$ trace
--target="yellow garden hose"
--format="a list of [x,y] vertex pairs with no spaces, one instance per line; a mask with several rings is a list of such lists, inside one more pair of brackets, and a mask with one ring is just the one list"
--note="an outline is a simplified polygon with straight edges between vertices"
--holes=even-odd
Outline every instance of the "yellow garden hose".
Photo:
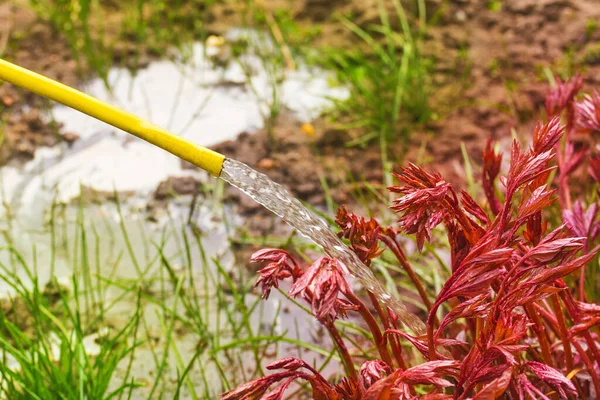
[[157,126],[139,117],[63,84],[31,71],[0,59],[0,81],[6,81],[35,93],[63,104],[132,134],[169,152],[205,170],[215,177],[219,176],[225,159],[223,155],[201,146]]

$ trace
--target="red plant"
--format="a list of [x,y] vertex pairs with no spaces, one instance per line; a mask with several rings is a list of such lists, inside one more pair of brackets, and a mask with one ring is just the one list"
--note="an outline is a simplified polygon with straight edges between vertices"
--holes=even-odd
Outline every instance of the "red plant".
[[600,133],[600,95],[597,91],[593,91],[591,95],[587,95],[583,101],[576,105],[579,117],[577,121],[578,127],[581,131],[587,132]]
[[[594,398],[600,393],[600,305],[590,303],[585,289],[587,267],[598,254],[597,239],[600,234],[596,197],[588,196],[572,202],[569,181],[573,173],[585,162],[589,163],[590,185],[600,177],[600,158],[587,148],[576,150],[572,138],[581,131],[600,133],[600,96],[596,92],[578,104],[576,97],[583,84],[580,77],[570,81],[562,82],[548,94],[546,105],[549,121],[535,126],[531,149],[525,150],[515,141],[512,146],[507,173],[501,175],[501,159],[490,140],[483,153],[482,196],[488,204],[481,203],[463,191],[459,193],[438,174],[410,164],[395,175],[401,184],[388,189],[401,195],[390,207],[399,215],[397,227],[384,226],[375,220],[362,218],[341,207],[335,220],[341,229],[339,236],[348,240],[350,247],[367,266],[374,266],[382,256],[397,261],[416,289],[427,312],[427,334],[419,336],[403,331],[396,315],[384,307],[372,293],[356,294],[346,280],[349,272],[339,260],[321,258],[307,268],[301,268],[288,253],[278,250],[263,250],[253,256],[252,261],[268,263],[260,271],[259,285],[265,298],[280,279],[291,279],[293,283],[287,295],[305,300],[318,321],[329,331],[347,375],[337,382],[331,382],[303,361],[286,357],[267,368],[280,371],[245,384],[222,395],[222,399],[280,399],[295,379],[309,382],[314,399],[513,399]],[[450,272],[438,293],[432,296],[433,287],[422,280],[404,251],[401,236],[415,234],[418,251],[422,251],[426,242],[436,243],[444,231],[450,247]],[[372,341],[371,351],[364,346],[361,354],[371,357],[357,369],[358,355],[349,351],[349,341],[339,332],[336,321],[347,317],[362,322],[368,331],[364,339]],[[545,212],[555,206],[557,192],[561,212]],[[551,214],[562,216],[562,222],[552,221]]]

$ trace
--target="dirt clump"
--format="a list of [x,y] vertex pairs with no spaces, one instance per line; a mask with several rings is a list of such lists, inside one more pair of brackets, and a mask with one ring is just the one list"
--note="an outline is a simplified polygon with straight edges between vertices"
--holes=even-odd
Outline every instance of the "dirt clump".
[[153,196],[155,200],[163,201],[173,197],[176,195],[185,195],[196,194],[200,188],[200,183],[196,178],[189,176],[184,176],[182,177],[170,177],[160,183],[155,191]]
[[35,153],[35,149],[40,146],[53,146],[62,140],[62,136],[58,134],[58,126],[47,123],[42,119],[37,109],[32,109],[23,113],[9,116],[4,128],[4,141],[0,147],[0,165],[6,164],[9,160],[14,159],[24,161],[32,159]]

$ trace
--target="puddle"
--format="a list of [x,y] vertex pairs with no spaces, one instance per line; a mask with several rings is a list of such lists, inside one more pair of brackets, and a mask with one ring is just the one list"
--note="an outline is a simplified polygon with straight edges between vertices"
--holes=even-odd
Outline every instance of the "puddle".
[[[123,108],[204,146],[208,146],[234,138],[242,132],[253,132],[263,127],[263,117],[273,96],[273,84],[278,78],[264,68],[260,57],[250,54],[240,57],[239,62],[233,59],[227,67],[215,67],[202,44],[197,43],[190,47],[186,60],[157,61],[133,75],[127,69],[115,68],[109,72],[110,92],[101,80],[93,80],[81,88],[85,92]],[[155,189],[158,183],[170,176],[188,175],[192,172],[183,170],[179,159],[143,141],[72,109],[57,105],[52,112],[54,119],[64,125],[63,131],[75,133],[81,137],[72,147],[62,146],[38,149],[34,159],[21,168],[4,168],[3,177],[5,196],[13,207],[20,206],[29,210],[43,208],[55,195],[58,201],[66,202],[78,196],[81,185],[102,192],[134,192],[145,196]],[[312,121],[326,108],[331,106],[331,98],[344,98],[348,95],[346,89],[329,86],[330,77],[326,71],[301,65],[294,71],[285,72],[285,79],[276,84],[276,93],[281,105],[289,110],[301,121]],[[249,40],[257,40],[251,31],[235,30],[230,36],[236,40],[246,35]]]
[[[169,177],[191,175],[205,182],[211,182],[203,172],[184,170],[179,159],[141,140],[64,106],[55,106],[52,111],[53,118],[64,125],[63,131],[77,134],[80,138],[70,147],[65,144],[51,148],[38,148],[33,160],[20,167],[5,167],[0,170],[1,201],[6,205],[0,230],[6,233],[0,245],[11,244],[21,252],[27,263],[37,263],[37,275],[42,288],[51,276],[50,261],[54,256],[54,273],[60,281],[72,275],[81,261],[81,253],[75,249],[81,242],[78,215],[80,210],[71,202],[80,195],[82,186],[101,192],[120,192],[129,195],[123,210],[131,247],[143,268],[151,261],[157,264],[155,243],[164,243],[164,253],[182,258],[181,238],[177,239],[182,229],[190,229],[183,224],[189,210],[190,199],[170,201],[165,212],[165,221],[155,225],[144,220],[143,210],[157,184]],[[263,118],[273,94],[273,76],[264,69],[261,59],[250,52],[225,67],[215,67],[207,55],[218,50],[194,43],[184,59],[154,62],[134,75],[125,69],[115,68],[109,72],[110,92],[100,80],[90,81],[81,90],[123,108],[204,146],[208,146],[234,138],[242,132],[253,132],[263,127]],[[89,265],[96,269],[94,274],[125,280],[138,278],[136,263],[130,256],[121,231],[115,203],[105,203],[95,206],[86,206],[83,212],[90,256]],[[314,120],[332,103],[328,98],[345,98],[348,94],[344,88],[330,88],[328,74],[322,70],[299,65],[296,71],[285,73],[285,79],[277,82],[276,91],[280,104],[302,122]],[[323,339],[315,333],[317,323],[307,321],[306,314],[292,306],[279,307],[290,302],[279,295],[261,305],[260,317],[253,317],[251,322],[257,330],[316,343]],[[201,199],[195,222],[203,233],[202,242],[208,260],[218,259],[228,271],[235,267],[228,239],[227,224],[222,220],[224,211],[211,197]],[[152,376],[154,365],[150,361],[154,354],[147,346],[139,349],[134,375],[141,378]],[[49,208],[53,202],[66,203],[54,245],[47,226]],[[198,339],[195,334],[178,336],[177,343],[186,359],[192,355]],[[116,307],[113,324],[128,323],[132,302],[124,300],[122,316]],[[245,36],[249,42],[262,40],[255,31],[234,30],[228,38],[233,41]],[[213,260],[208,268],[195,250],[191,265],[216,270]],[[0,263],[15,265],[8,253],[0,253]],[[173,366],[163,373],[175,380],[179,372]],[[0,294],[6,296],[12,289],[0,281]],[[203,384],[197,371],[191,374],[201,389]],[[279,345],[281,355],[288,354],[290,345]],[[214,316],[224,313],[220,305],[215,306]],[[216,371],[214,378],[215,391],[220,389]],[[251,71],[251,85],[247,81],[247,71]],[[149,324],[159,327],[161,322],[157,320]],[[298,355],[310,359],[310,353]],[[236,216],[228,216],[234,224]],[[317,361],[325,357],[313,355]]]

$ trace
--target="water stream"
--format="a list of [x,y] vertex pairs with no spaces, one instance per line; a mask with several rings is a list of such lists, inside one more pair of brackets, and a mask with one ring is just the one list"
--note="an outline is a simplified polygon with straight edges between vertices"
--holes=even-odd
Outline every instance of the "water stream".
[[374,294],[387,306],[395,312],[403,323],[416,334],[421,335],[426,331],[423,323],[418,317],[407,310],[406,306],[389,294],[369,268],[362,263],[355,253],[350,250],[329,228],[325,221],[320,218],[307,208],[298,200],[292,196],[280,185],[276,183],[263,174],[256,171],[245,164],[231,159],[226,159],[219,177],[236,187],[269,210],[277,215],[303,235],[321,247],[329,257],[336,258],[345,264],[353,276],[361,282],[365,288]]

